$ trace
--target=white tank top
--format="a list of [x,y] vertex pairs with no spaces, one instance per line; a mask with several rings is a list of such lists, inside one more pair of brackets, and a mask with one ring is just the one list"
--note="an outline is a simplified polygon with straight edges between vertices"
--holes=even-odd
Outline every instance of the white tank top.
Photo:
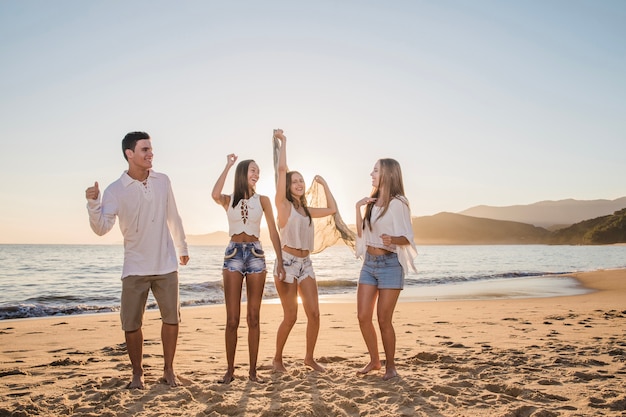
[[309,217],[299,214],[292,204],[290,215],[284,228],[280,229],[281,244],[296,249],[312,251],[314,248],[314,227],[312,222],[311,223]]
[[259,194],[255,194],[249,199],[241,199],[233,209],[232,204],[233,195],[230,196],[231,199],[228,206],[227,213],[229,228],[229,237],[241,233],[245,233],[252,236],[260,237],[260,227],[263,214],[263,209],[261,205]]

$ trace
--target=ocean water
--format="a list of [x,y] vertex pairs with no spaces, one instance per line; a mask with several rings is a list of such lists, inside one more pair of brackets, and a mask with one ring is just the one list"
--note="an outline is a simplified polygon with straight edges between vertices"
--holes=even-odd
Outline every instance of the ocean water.
[[[419,246],[416,262],[418,273],[407,276],[400,301],[428,301],[466,298],[534,297],[575,294],[585,292],[574,280],[554,277],[560,274],[601,269],[626,268],[626,246],[481,245],[477,246]],[[0,245],[0,319],[7,319],[118,311],[121,287],[120,276],[124,249],[119,245]],[[179,269],[181,303],[183,307],[223,303],[221,272],[224,246],[190,246],[191,263]],[[361,263],[346,246],[336,246],[312,256],[322,302],[355,301],[356,285]],[[267,303],[278,302],[272,277],[268,275],[264,298]],[[276,257],[271,248],[265,247],[270,272]],[[156,308],[155,300],[150,296],[147,308]]]

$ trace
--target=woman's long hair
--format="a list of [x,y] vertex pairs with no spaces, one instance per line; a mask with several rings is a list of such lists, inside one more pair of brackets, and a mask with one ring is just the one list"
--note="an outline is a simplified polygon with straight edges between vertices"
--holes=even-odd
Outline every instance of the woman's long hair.
[[[378,161],[380,165],[379,178],[379,185],[373,189],[370,197],[383,202],[383,210],[378,218],[383,216],[386,212],[392,199],[398,197],[404,197],[404,189],[401,169],[400,165],[395,159],[389,158],[383,158]],[[371,231],[371,221],[372,209],[375,203],[371,203],[367,205],[363,223],[364,230],[366,222]],[[385,194],[381,196],[381,190]]]
[[[295,199],[290,190],[291,182],[293,174],[298,174],[302,176],[298,171],[289,171],[286,175],[286,196],[287,200],[294,204]],[[312,218],[308,209],[306,199],[304,194],[298,198],[299,205],[303,207],[305,213],[309,219],[309,224],[313,223],[312,222]]]
[[244,160],[238,163],[235,171],[234,184],[233,198],[231,204],[234,209],[241,199],[248,199],[253,196],[249,194],[248,177],[248,173],[249,165],[255,161],[251,159],[247,159],[249,160]]

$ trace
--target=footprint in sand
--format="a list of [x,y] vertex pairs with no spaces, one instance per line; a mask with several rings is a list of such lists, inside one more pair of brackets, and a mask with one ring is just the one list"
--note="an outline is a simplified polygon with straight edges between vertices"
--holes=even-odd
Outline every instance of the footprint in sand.
[[84,363],[85,362],[73,360],[69,358],[64,358],[66,359],[61,359],[54,361],[49,364],[49,366],[70,366],[83,365]]
[[27,376],[31,375],[27,372],[19,369],[10,369],[12,370],[0,371],[0,378],[8,376],[19,375],[23,375]]
[[323,363],[335,363],[345,361],[348,359],[343,357],[337,356],[323,356],[318,359],[318,362]]
[[[20,397],[29,395],[32,393],[29,391],[14,391],[6,395],[9,397]],[[6,414],[9,415],[19,415],[17,414]],[[0,413],[0,415],[5,415],[1,413]],[[0,411],[2,411],[1,408]]]

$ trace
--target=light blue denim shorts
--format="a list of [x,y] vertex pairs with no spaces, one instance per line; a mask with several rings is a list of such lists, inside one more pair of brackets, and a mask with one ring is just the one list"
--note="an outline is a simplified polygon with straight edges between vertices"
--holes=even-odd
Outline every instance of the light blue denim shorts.
[[359,280],[359,284],[375,285],[378,289],[403,289],[404,283],[404,272],[398,258],[397,253],[392,253],[376,256],[366,252],[364,261],[361,270]]
[[243,275],[259,273],[266,271],[265,255],[259,240],[255,242],[244,243],[230,242],[225,250],[223,268],[233,272],[239,272]]

